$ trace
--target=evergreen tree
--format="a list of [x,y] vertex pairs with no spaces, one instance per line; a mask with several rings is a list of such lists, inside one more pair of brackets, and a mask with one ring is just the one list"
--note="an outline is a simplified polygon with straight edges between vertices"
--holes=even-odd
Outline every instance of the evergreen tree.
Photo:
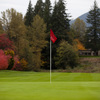
[[55,60],[56,54],[57,54],[56,49],[59,45],[60,41],[63,40],[63,39],[68,41],[69,40],[68,37],[69,39],[68,33],[70,29],[69,27],[70,27],[69,23],[68,14],[66,13],[66,9],[64,0],[58,0],[60,1],[56,2],[55,3],[52,15],[51,22],[51,27],[54,33],[57,38],[57,40],[54,45],[52,43],[52,49],[53,47],[52,52],[53,63],[52,61],[53,67],[54,69],[58,67],[56,65],[55,67],[55,62],[56,58]]
[[88,28],[86,37],[87,41],[86,44],[87,48],[91,48],[95,53],[96,55],[97,53],[97,51],[100,50],[100,10],[97,5],[97,3],[95,0],[94,3],[93,7],[89,12],[88,16],[87,17],[87,21],[90,25]]
[[37,0],[37,2],[34,8],[34,16],[39,15],[42,19],[43,17],[43,13],[44,5],[42,0]]
[[50,39],[50,35],[51,21],[51,11],[52,7],[51,9],[51,4],[50,0],[45,0],[44,7],[44,13],[43,17],[44,21],[46,24],[47,28],[46,32],[47,36],[46,40],[48,41],[47,47],[43,49],[42,54],[42,60],[46,63],[42,64],[42,68],[47,68],[45,69],[49,68],[49,62],[50,64],[49,60],[50,56],[49,58],[50,51],[49,53],[50,47],[49,41]]
[[58,41],[62,40],[63,39],[68,40],[67,32],[69,31],[69,23],[68,14],[66,13],[66,9],[64,0],[60,0],[56,3],[55,1],[55,4],[52,16],[52,21],[51,19],[52,25],[51,23],[52,27],[52,28],[58,39]]
[[31,0],[30,1],[28,7],[27,12],[25,16],[25,25],[27,26],[31,26],[31,24],[33,21],[33,8],[31,2]]
[[44,21],[47,25],[47,32],[50,31],[50,27],[51,21],[50,22],[51,16],[51,4],[50,0],[45,0],[44,7],[44,18],[43,16],[44,20]]

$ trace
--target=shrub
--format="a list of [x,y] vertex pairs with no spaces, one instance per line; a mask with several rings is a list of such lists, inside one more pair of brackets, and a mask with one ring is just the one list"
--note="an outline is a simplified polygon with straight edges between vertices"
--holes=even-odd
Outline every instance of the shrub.
[[10,49],[6,49],[8,50],[5,50],[5,54],[8,55],[12,55],[10,56],[14,57],[14,51]]
[[21,63],[16,63],[16,65],[11,69],[14,70],[19,71],[23,71],[23,69],[21,65]]
[[0,70],[3,70],[7,69],[9,64],[8,63],[8,62],[11,57],[10,55],[5,55],[4,51],[2,50],[0,50]]
[[20,63],[18,57],[19,56],[14,56],[14,67],[13,65],[12,70],[17,70],[17,67],[21,66],[20,65]]
[[20,60],[21,66],[23,69],[23,70],[27,70],[27,64],[28,64],[26,60],[24,58]]
[[21,59],[19,62],[18,56],[15,56],[14,59],[14,65],[12,69],[13,70],[22,71],[23,70],[27,70],[27,64],[28,64],[25,59]]
[[60,44],[58,48],[57,47],[57,52],[56,63],[55,63],[57,67],[65,69],[67,65],[68,66],[71,66],[72,68],[76,66],[77,66],[78,62],[79,62],[78,59],[79,59],[78,54],[76,50],[73,49],[75,48],[68,43],[68,42],[63,40]]
[[9,49],[7,50],[5,50],[5,54],[8,55],[12,56],[11,57],[9,60],[9,65],[7,69],[9,70],[12,69],[13,65],[14,67],[14,51]]
[[14,46],[12,41],[10,41],[6,34],[0,34],[0,49],[4,49],[2,50],[6,49],[10,49],[14,50],[15,47]]

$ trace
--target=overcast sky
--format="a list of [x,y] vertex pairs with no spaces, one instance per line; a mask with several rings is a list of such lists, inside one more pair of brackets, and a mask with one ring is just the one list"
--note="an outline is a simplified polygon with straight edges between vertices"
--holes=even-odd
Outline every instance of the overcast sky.
[[[68,9],[67,12],[68,14],[69,12],[72,17],[70,18],[74,19],[85,13],[89,11],[93,5],[94,1],[95,0],[65,0],[66,2],[66,8]],[[4,11],[9,8],[9,9],[12,8],[16,9],[17,11],[22,13],[25,14],[27,10],[29,2],[29,0],[0,0],[0,12]],[[33,8],[35,4],[36,4],[37,0],[31,0],[32,2]],[[100,0],[96,0],[98,4],[99,9],[100,7]],[[52,0],[51,1],[52,5],[54,5],[55,0]],[[1,17],[1,12],[0,15]],[[42,0],[44,1],[46,0]],[[57,1],[59,0],[56,0]]]

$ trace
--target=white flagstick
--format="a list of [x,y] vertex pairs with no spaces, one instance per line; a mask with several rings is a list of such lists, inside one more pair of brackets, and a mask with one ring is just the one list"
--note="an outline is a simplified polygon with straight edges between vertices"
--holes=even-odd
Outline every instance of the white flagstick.
[[51,60],[52,54],[51,56],[52,52],[51,45],[51,40],[50,38],[50,84],[51,82],[51,72],[52,62],[52,58]]

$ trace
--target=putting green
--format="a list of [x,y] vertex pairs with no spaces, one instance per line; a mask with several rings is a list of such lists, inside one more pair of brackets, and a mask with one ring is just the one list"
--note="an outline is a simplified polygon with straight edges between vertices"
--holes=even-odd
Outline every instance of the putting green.
[[0,71],[0,100],[100,100],[100,73],[52,73],[52,83],[49,82],[49,73],[43,73],[37,72],[39,73],[31,72],[25,72],[7,71]]

